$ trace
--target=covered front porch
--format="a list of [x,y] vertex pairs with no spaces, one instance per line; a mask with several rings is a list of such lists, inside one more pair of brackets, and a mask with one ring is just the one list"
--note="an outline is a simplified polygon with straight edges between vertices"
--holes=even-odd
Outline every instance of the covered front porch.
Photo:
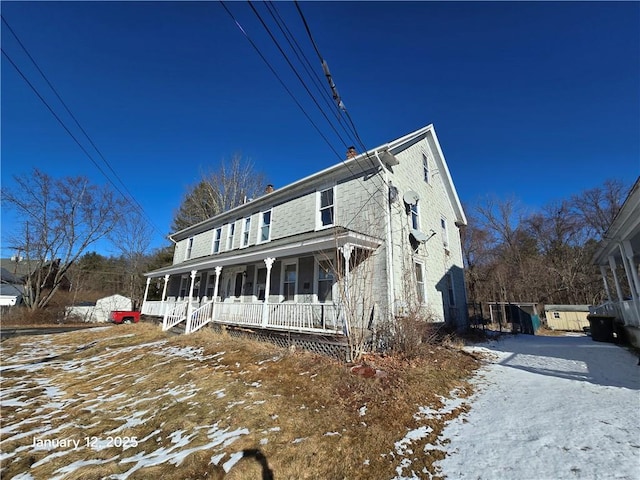
[[611,316],[623,324],[630,342],[636,346],[640,347],[640,280],[639,276],[640,260],[640,178],[638,178],[623,205],[603,238],[600,246],[594,257],[594,263],[600,267],[607,299],[605,303],[591,309],[592,314]]
[[[380,246],[380,240],[350,231],[333,229],[299,236],[294,240],[277,242],[251,247],[242,252],[231,251],[173,265],[147,274],[147,283],[141,313],[162,318],[163,329],[167,330],[183,322],[187,335],[210,323],[292,332],[339,336],[349,336],[350,326],[348,311],[352,303],[349,299],[350,278],[356,264]],[[151,300],[148,294],[153,281],[155,288],[162,291],[159,299]]]

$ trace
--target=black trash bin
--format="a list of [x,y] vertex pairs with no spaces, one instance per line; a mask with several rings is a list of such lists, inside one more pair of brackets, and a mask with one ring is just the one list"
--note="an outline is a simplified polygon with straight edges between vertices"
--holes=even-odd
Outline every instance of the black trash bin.
[[592,340],[602,342],[608,342],[613,343],[615,342],[614,331],[614,323],[615,317],[603,315],[595,315],[589,314],[587,318],[590,324],[590,328]]

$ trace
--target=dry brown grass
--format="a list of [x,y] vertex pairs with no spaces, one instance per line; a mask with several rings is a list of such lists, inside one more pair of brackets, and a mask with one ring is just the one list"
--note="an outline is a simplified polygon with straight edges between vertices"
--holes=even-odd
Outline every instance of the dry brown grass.
[[[393,478],[403,458],[410,458],[415,475],[430,478],[423,470],[436,474],[433,463],[445,453],[425,445],[436,445],[446,421],[469,407],[464,404],[441,416],[417,416],[420,407],[441,408],[443,396],[458,388],[460,397],[471,393],[467,380],[477,366],[475,359],[450,346],[424,345],[422,354],[409,361],[393,357],[365,356],[365,364],[386,374],[380,378],[365,378],[351,373],[349,365],[306,352],[291,352],[268,344],[234,338],[206,330],[187,336],[170,336],[151,324],[139,324],[48,336],[44,339],[21,337],[2,342],[2,364],[30,363],[27,368],[3,370],[3,431],[0,440],[3,453],[2,476],[8,478],[27,471],[36,478],[100,479],[129,472],[128,479],[162,479],[215,478],[212,457],[221,465],[235,452],[252,447],[263,450],[277,479],[354,479]],[[138,438],[138,447],[93,449],[84,444],[86,437],[104,439],[110,436]],[[36,450],[32,444],[34,438],[72,438],[84,442],[78,449]],[[233,479],[260,478],[258,463],[246,459],[238,463],[224,478]],[[430,427],[432,431],[410,445],[413,452],[401,454],[395,444],[417,427]],[[177,451],[180,438],[185,442],[178,450],[194,449],[178,465],[160,460],[159,452]],[[59,355],[43,364],[24,359],[25,348],[37,355],[41,347],[43,356]],[[76,461],[104,461],[74,468],[65,476],[64,468]],[[229,435],[227,444],[217,440],[221,431]],[[132,460],[145,458],[145,466]],[[143,466],[134,472],[129,471],[135,465]]]

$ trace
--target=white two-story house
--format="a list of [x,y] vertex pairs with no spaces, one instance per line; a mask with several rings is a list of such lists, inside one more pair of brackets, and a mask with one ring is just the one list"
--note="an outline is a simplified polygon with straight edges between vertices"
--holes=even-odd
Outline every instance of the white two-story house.
[[149,301],[145,292],[142,314],[162,316],[165,329],[184,321],[187,334],[211,322],[246,328],[337,336],[345,338],[370,336],[392,325],[398,317],[412,315],[461,327],[467,323],[466,300],[459,226],[466,224],[466,219],[433,126],[429,125],[403,137],[363,153],[350,150],[345,161],[264,195],[169,236],[175,244],[173,264],[146,274],[148,283],[157,282],[162,290],[161,300]]

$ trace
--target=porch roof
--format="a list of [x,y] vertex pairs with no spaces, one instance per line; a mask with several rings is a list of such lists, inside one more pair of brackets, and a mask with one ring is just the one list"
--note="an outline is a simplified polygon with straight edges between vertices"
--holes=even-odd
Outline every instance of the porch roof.
[[625,201],[607,231],[604,235],[599,247],[593,257],[593,264],[607,266],[608,264],[608,257],[612,256],[619,259],[621,255],[619,248],[621,242],[626,240],[630,241],[633,251],[637,254],[640,250],[640,177],[638,177],[635,183],[632,187]]
[[145,273],[145,276],[153,278],[162,276],[187,273],[193,270],[208,270],[218,266],[226,266],[252,263],[261,261],[268,257],[280,258],[294,256],[336,248],[349,244],[368,250],[375,250],[383,243],[381,239],[338,227],[310,232],[280,239],[238,250],[229,251],[193,259]]

